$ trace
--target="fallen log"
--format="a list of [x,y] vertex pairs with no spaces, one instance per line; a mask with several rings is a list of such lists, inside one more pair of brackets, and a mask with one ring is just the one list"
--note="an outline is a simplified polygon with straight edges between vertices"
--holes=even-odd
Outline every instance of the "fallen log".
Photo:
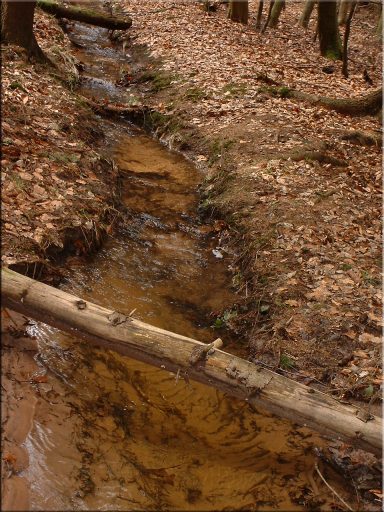
[[62,5],[50,0],[37,0],[37,6],[44,11],[58,18],[64,18],[89,24],[113,30],[125,30],[131,27],[133,21],[128,17],[123,19],[110,16],[87,8]]
[[124,105],[120,105],[112,103],[106,103],[98,102],[84,96],[82,96],[82,101],[88,105],[93,111],[101,115],[113,116],[114,115],[126,117],[131,117],[134,115],[138,115],[143,116],[151,112],[150,108],[144,105],[134,105],[128,106]]
[[382,419],[350,405],[338,402],[330,396],[286,378],[269,370],[218,349],[214,343],[208,346],[193,339],[160,329],[92,303],[14,272],[7,268],[2,268],[2,290],[3,306],[80,337],[98,347],[105,348],[173,372],[186,380],[190,378],[216,388],[228,394],[247,401],[254,407],[263,408],[279,416],[310,427],[324,434],[345,440],[360,448],[380,455],[382,443],[381,431]]

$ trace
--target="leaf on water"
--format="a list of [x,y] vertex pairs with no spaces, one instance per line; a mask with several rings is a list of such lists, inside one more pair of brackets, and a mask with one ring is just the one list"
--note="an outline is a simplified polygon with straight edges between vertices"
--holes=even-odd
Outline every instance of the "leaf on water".
[[223,258],[223,254],[218,250],[217,249],[213,249],[212,252],[215,257],[219,259],[222,259]]

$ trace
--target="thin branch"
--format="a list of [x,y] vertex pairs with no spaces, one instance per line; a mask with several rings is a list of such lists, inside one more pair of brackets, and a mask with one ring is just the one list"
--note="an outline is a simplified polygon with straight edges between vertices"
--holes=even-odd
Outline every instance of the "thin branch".
[[325,479],[321,472],[320,471],[317,464],[315,464],[315,468],[318,474],[324,483],[333,493],[344,505],[346,508],[352,512],[353,512],[353,510],[344,500],[331,486]]

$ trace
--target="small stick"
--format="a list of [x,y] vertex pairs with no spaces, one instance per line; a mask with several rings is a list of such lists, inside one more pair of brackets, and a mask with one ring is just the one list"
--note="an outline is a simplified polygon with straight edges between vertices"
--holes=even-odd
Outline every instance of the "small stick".
[[325,479],[321,473],[319,469],[317,464],[315,464],[315,468],[318,474],[327,487],[332,491],[339,500],[343,503],[346,508],[352,512],[353,512],[353,510],[330,485]]

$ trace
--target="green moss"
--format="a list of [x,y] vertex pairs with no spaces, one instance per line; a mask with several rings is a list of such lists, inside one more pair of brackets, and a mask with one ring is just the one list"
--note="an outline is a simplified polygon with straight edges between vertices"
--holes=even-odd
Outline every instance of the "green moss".
[[289,357],[289,356],[285,354],[281,354],[279,367],[280,366],[283,369],[289,370],[290,369],[295,368],[295,364],[294,360]]
[[177,118],[172,116],[166,115],[156,111],[152,111],[148,117],[144,122],[144,127],[150,130],[158,129],[161,133],[174,134],[181,131],[182,127],[181,123],[177,119]]
[[342,56],[341,51],[341,43],[338,48],[334,49],[329,49],[326,51],[324,56],[330,60],[336,61],[341,59]]
[[80,156],[79,155],[75,153],[70,153],[54,152],[47,155],[51,160],[61,163],[76,163],[80,160]]
[[195,103],[205,98],[206,98],[206,93],[201,88],[197,87],[194,87],[187,89],[185,93],[184,94],[184,98],[190,100]]
[[245,84],[238,84],[234,82],[231,82],[227,84],[222,88],[223,93],[230,93],[231,96],[236,97],[244,96],[247,90],[247,88]]
[[278,95],[282,98],[290,97],[289,96],[290,92],[290,88],[286,87],[281,87],[279,88],[278,89]]
[[140,83],[151,82],[151,87],[153,92],[158,92],[165,89],[169,87],[173,81],[177,80],[178,77],[175,75],[166,74],[162,72],[153,71],[149,70],[144,72],[138,77],[137,81]]
[[218,159],[234,145],[236,141],[232,139],[215,139],[210,145],[210,156],[208,162],[209,165],[213,165]]
[[23,91],[23,92],[27,92],[25,88],[23,87],[21,83],[17,81],[12,81],[9,86],[12,90],[19,89]]

